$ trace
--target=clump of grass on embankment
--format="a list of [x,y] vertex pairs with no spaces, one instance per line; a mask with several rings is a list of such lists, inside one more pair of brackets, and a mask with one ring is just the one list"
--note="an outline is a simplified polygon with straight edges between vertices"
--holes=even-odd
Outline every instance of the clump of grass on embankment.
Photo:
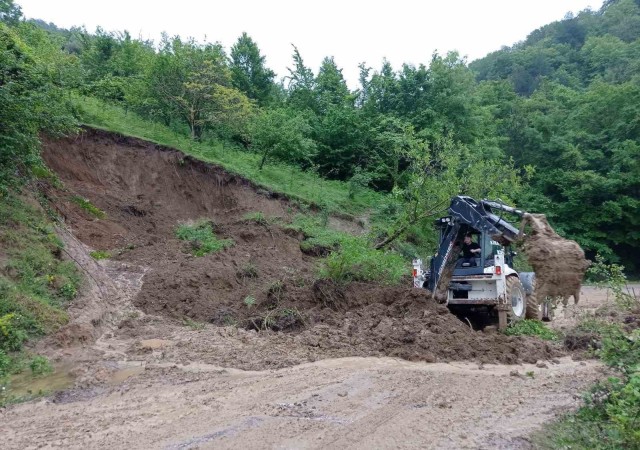
[[193,255],[198,256],[203,256],[209,253],[220,251],[235,244],[232,239],[220,239],[215,235],[211,221],[201,220],[194,223],[187,223],[179,225],[176,230],[176,236],[181,240],[187,241],[190,245],[190,250]]
[[91,203],[88,199],[78,196],[74,196],[71,200],[75,203],[81,208],[86,211],[93,216],[99,219],[103,219],[106,218],[106,213]]

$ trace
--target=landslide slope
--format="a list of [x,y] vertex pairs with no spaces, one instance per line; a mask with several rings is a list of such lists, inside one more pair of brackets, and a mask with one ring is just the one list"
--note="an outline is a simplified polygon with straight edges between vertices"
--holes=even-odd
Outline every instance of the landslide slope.
[[[49,186],[48,193],[74,235],[90,248],[108,252],[122,264],[145,268],[141,286],[132,302],[145,316],[125,319],[116,332],[124,337],[167,337],[180,340],[170,331],[184,320],[209,324],[203,332],[165,351],[165,357],[179,357],[244,368],[281,367],[323,358],[349,356],[395,356],[413,360],[432,361],[470,360],[507,363],[532,362],[559,354],[554,346],[534,339],[473,331],[444,308],[432,302],[426,292],[407,287],[391,287],[362,283],[339,286],[316,277],[319,259],[302,253],[299,245],[304,236],[283,227],[298,211],[285,199],[259,189],[250,182],[169,148],[101,130],[87,129],[77,137],[45,141],[43,158],[64,183],[64,190]],[[176,237],[176,226],[200,220],[209,221],[219,238],[233,240],[234,246],[198,258],[192,255],[193,248]],[[79,206],[78,197],[106,213],[99,218]],[[246,220],[246,214],[259,212],[278,221],[269,223]],[[161,322],[149,321],[149,317],[162,318]]]

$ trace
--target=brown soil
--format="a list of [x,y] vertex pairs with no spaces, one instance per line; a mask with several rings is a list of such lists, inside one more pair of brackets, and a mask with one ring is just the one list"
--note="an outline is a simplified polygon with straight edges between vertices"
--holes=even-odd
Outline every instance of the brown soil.
[[589,263],[585,258],[584,252],[575,241],[565,239],[558,235],[549,224],[544,214],[526,214],[523,219],[523,226],[527,225],[531,226],[531,232],[525,235],[524,250],[527,257],[536,274],[536,295],[539,300],[549,297],[562,297],[565,304],[568,297],[574,296],[575,303],[578,303],[581,285],[584,275]]
[[[556,356],[559,350],[537,340],[475,331],[430,299],[426,292],[407,287],[392,288],[369,284],[355,283],[345,287],[314,281],[314,273],[318,260],[301,252],[299,237],[285,233],[280,227],[246,222],[241,218],[248,212],[262,211],[267,217],[279,216],[286,222],[292,211],[286,200],[260,195],[249,183],[218,168],[144,141],[95,130],[87,130],[77,138],[46,142],[43,155],[48,164],[62,179],[68,191],[50,190],[73,233],[88,246],[112,252],[117,260],[146,268],[140,290],[133,300],[134,305],[147,314],[174,319],[186,319],[261,332],[247,337],[256,345],[205,355],[206,362],[229,363],[244,368],[281,367],[305,361],[340,356],[398,356],[409,360],[436,361],[467,360],[508,363],[529,362]],[[193,258],[184,242],[175,237],[174,230],[179,223],[201,218],[211,219],[220,238],[233,239],[236,245],[221,252]],[[126,319],[116,333],[138,337],[155,327],[147,322]],[[99,221],[69,200],[74,195],[84,196],[108,215]],[[286,358],[276,358],[276,354],[291,344]],[[249,296],[255,298],[255,304],[243,301]],[[179,347],[168,351],[190,353]],[[69,341],[70,328],[63,337]]]

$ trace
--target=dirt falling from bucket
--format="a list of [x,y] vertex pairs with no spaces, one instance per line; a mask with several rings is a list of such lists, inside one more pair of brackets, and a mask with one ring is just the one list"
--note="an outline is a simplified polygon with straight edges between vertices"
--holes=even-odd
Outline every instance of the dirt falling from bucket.
[[537,298],[541,300],[547,297],[561,297],[565,299],[573,295],[576,302],[578,302],[581,285],[584,275],[589,263],[585,258],[584,252],[578,244],[574,241],[563,238],[554,231],[543,214],[525,214],[523,218],[523,226],[530,225],[531,231],[524,237],[524,250],[527,257],[536,274],[536,286]]

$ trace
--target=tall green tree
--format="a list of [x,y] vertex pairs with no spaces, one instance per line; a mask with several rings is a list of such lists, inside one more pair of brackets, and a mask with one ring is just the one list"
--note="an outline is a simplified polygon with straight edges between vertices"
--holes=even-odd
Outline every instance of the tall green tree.
[[237,89],[244,93],[250,98],[257,101],[259,105],[267,105],[274,94],[275,85],[274,84],[275,73],[265,66],[265,56],[261,55],[258,46],[246,32],[243,33],[231,48],[230,55],[230,67],[233,86]]
[[288,94],[287,101],[288,105],[295,109],[302,110],[309,110],[318,113],[318,105],[314,94],[315,84],[315,77],[313,71],[305,65],[304,61],[297,47],[293,46],[294,50],[293,57],[293,68],[287,68],[289,75],[285,77],[287,93]]

